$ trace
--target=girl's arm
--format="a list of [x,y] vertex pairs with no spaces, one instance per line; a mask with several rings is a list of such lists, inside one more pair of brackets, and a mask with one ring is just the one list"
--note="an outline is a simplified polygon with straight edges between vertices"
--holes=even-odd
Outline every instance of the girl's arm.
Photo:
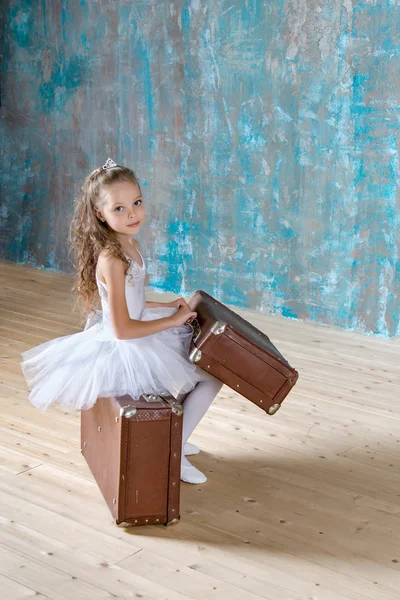
[[116,337],[122,340],[140,338],[160,332],[173,326],[172,317],[168,317],[149,321],[143,321],[131,319],[129,314],[125,296],[125,265],[123,261],[112,257],[99,256],[99,273],[104,279],[107,286],[109,303],[112,323]]
[[179,298],[173,301],[164,303],[156,302],[146,301],[146,308],[167,307],[173,307],[178,309],[182,305],[187,307],[190,311],[190,307],[186,301],[182,298]]
[[164,307],[168,305],[168,303],[154,302],[150,301],[146,301],[145,305],[147,309],[148,308],[155,308]]

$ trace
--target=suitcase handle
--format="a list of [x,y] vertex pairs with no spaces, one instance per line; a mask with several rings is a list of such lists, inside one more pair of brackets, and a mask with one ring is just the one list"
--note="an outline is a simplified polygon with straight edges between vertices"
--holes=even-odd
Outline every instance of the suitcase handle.
[[149,403],[154,402],[158,402],[165,401],[170,405],[171,409],[177,416],[181,416],[183,413],[183,405],[175,400],[171,400],[170,398],[159,395],[151,394],[145,394],[141,397],[143,397],[145,401]]
[[196,318],[192,317],[186,322],[193,327],[193,336],[192,341],[193,343],[197,340],[201,333],[201,328],[199,322]]

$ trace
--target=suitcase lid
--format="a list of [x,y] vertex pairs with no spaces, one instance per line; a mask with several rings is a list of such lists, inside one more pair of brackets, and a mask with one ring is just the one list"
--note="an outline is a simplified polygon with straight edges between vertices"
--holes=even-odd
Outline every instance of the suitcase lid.
[[198,290],[190,301],[190,305],[192,309],[200,314],[204,311],[216,321],[222,321],[254,345],[274,356],[289,366],[288,362],[273,344],[267,335],[226,306],[202,290]]

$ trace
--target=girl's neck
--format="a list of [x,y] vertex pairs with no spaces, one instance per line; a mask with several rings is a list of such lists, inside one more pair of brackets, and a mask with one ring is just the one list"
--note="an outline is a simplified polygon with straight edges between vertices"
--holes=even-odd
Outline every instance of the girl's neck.
[[135,248],[135,244],[134,237],[130,235],[129,236],[127,235],[121,234],[117,236],[117,238],[121,245],[122,249],[127,248]]

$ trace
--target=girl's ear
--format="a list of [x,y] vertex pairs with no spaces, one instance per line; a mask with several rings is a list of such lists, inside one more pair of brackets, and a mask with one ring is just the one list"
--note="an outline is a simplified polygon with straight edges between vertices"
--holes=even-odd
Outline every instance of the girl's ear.
[[95,211],[95,213],[97,217],[100,221],[105,222],[105,220],[103,216],[100,211]]

